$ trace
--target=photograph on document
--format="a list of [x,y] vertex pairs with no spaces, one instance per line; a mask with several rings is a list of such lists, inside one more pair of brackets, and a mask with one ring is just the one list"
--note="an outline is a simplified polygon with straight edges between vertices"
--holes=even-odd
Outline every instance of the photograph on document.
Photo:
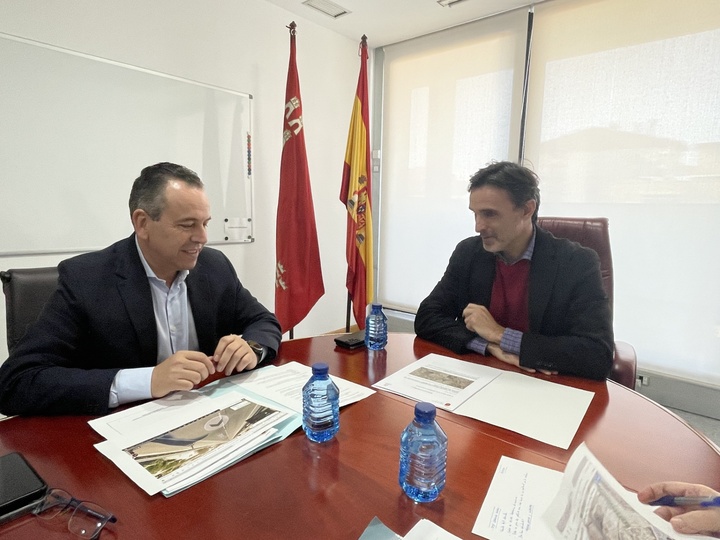
[[[631,538],[641,540],[672,540],[668,536],[659,531],[633,510],[631,506],[606,484],[601,475],[595,474],[576,485],[567,500],[564,511],[554,525],[558,538],[598,540]],[[581,468],[586,464],[580,464]]]
[[589,451],[583,443],[575,452],[568,463],[559,489],[545,513],[543,517],[556,539],[591,540],[626,539],[649,540],[670,540],[688,537],[672,530],[671,525],[653,513],[654,508],[639,503],[635,494],[628,491],[615,479]]
[[501,370],[482,365],[431,353],[376,383],[372,386],[417,400],[430,402],[439,407],[451,411],[502,373]]
[[460,390],[464,389],[474,382],[474,379],[463,377],[458,375],[425,367],[421,367],[409,373],[411,376],[427,380],[444,386],[448,386]]
[[156,478],[161,478],[191,466],[207,454],[232,441],[241,443],[242,439],[254,437],[260,430],[281,420],[285,415],[269,407],[246,400],[242,400],[234,405],[198,418],[188,423],[123,450]]

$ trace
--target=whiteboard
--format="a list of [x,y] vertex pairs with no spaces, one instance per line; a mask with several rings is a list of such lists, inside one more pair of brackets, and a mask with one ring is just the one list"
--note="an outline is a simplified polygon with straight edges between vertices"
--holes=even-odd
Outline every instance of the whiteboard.
[[252,96],[63,49],[0,33],[0,224],[1,229],[0,254],[78,252],[102,248],[132,233],[128,204],[131,184],[145,166],[165,161],[181,164],[197,172],[205,184],[212,215],[208,230],[210,244],[252,242]]

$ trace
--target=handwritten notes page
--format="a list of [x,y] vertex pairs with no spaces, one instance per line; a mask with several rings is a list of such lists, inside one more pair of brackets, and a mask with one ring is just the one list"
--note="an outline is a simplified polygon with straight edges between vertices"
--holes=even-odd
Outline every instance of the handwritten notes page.
[[540,466],[502,456],[479,514],[472,531],[474,534],[495,540],[521,539],[526,540],[546,540],[554,536],[541,517],[550,504],[561,483],[563,474]]

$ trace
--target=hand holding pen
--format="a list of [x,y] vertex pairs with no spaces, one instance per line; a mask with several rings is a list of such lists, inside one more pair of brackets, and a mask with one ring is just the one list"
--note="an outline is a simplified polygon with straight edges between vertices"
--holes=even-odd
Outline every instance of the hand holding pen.
[[674,530],[681,533],[690,534],[706,534],[720,537],[720,493],[706,486],[681,482],[663,482],[651,485],[638,492],[638,498],[641,502],[659,507],[656,513],[670,522]]

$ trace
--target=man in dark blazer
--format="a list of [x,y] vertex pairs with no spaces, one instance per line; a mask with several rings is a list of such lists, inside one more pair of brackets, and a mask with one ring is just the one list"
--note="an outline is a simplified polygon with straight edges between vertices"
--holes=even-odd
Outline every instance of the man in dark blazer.
[[602,286],[599,259],[595,252],[569,240],[556,238],[536,225],[539,197],[537,178],[533,172],[512,162],[498,162],[478,171],[470,180],[470,210],[475,214],[475,229],[478,234],[459,243],[441,280],[419,307],[415,321],[417,336],[437,343],[457,353],[473,351],[492,355],[505,362],[529,371],[540,371],[547,374],[562,373],[597,379],[606,378],[613,363],[613,334],[609,302]]
[[163,163],[145,168],[134,184],[129,203],[135,234],[104,249],[60,262],[58,287],[36,324],[31,327],[0,369],[0,412],[7,414],[103,414],[115,406],[140,399],[158,398],[176,390],[189,390],[216,372],[231,373],[253,368],[262,361],[274,358],[282,335],[276,318],[242,286],[229,260],[220,252],[206,247],[210,208],[202,183],[195,173],[179,165]]

